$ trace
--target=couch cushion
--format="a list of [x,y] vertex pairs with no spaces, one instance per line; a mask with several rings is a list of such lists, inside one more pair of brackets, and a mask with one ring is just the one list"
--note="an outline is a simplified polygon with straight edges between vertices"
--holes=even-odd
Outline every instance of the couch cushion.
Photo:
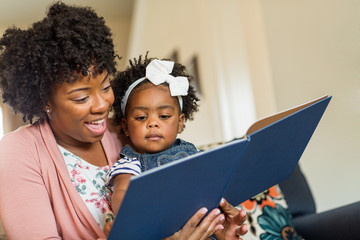
[[243,203],[238,205],[237,208],[247,210],[247,223],[249,231],[243,238],[244,240],[267,239],[303,239],[295,232],[291,214],[288,210],[286,201],[278,185],[276,185],[246,201]]

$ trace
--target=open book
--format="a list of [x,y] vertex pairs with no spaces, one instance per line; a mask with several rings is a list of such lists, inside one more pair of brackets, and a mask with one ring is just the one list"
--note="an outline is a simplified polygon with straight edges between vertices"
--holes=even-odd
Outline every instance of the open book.
[[325,96],[318,99],[260,120],[253,124],[247,132],[246,136],[210,150],[205,151],[148,171],[140,175],[132,178],[130,184],[116,218],[108,239],[161,239],[171,235],[180,229],[199,208],[206,207],[210,210],[217,207],[223,196],[233,205],[237,205],[290,177],[307,145],[321,118],[332,96]]

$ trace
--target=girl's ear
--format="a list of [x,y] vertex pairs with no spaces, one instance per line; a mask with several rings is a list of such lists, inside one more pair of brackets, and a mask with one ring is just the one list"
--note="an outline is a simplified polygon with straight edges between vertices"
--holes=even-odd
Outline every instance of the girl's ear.
[[127,123],[126,118],[122,118],[122,128],[126,136],[129,136],[128,131],[128,127]]
[[178,133],[181,133],[182,132],[184,127],[185,117],[184,113],[183,113],[181,114],[180,114],[179,118]]

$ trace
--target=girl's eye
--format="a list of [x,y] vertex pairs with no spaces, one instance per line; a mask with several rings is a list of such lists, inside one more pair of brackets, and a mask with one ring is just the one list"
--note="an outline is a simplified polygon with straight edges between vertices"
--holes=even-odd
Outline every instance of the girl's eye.
[[142,116],[134,118],[139,121],[143,121],[147,119],[147,117],[145,116]]
[[160,115],[160,119],[165,120],[171,117],[170,115]]
[[77,103],[84,103],[88,98],[88,96],[80,99],[74,99],[73,101]]

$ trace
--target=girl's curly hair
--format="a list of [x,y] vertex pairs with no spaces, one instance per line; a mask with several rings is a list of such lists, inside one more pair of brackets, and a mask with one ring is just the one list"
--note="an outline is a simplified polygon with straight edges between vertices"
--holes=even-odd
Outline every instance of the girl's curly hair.
[[15,113],[22,113],[24,121],[28,120],[32,122],[34,118],[41,119],[45,117],[44,110],[47,104],[52,90],[58,83],[76,81],[80,75],[87,76],[90,66],[95,74],[106,71],[111,75],[115,74],[116,60],[117,56],[114,51],[114,46],[110,29],[106,26],[103,18],[98,16],[91,8],[85,7],[69,6],[59,1],[50,6],[45,18],[25,30],[13,27],[6,30],[0,41],[0,85],[3,101],[9,105]]
[[[115,99],[113,106],[114,114],[114,119],[116,124],[120,125],[123,117],[125,117],[122,112],[121,107],[121,100],[125,94],[126,91],[131,84],[140,78],[144,77],[146,73],[146,67],[154,58],[148,58],[146,53],[144,60],[141,55],[137,59],[129,60],[129,66],[126,67],[125,71],[119,72],[116,74],[115,78],[111,81],[111,85],[114,91]],[[198,111],[198,104],[199,98],[197,97],[193,87],[190,84],[187,96],[182,96],[183,102],[183,107],[182,112],[185,116],[185,120],[193,120],[193,114]],[[171,75],[176,77],[177,76],[184,76],[188,78],[190,83],[194,78],[191,76],[187,74],[185,66],[175,62]],[[137,85],[135,89],[145,83],[147,83],[150,81],[146,80]],[[167,82],[162,84],[167,85]]]

